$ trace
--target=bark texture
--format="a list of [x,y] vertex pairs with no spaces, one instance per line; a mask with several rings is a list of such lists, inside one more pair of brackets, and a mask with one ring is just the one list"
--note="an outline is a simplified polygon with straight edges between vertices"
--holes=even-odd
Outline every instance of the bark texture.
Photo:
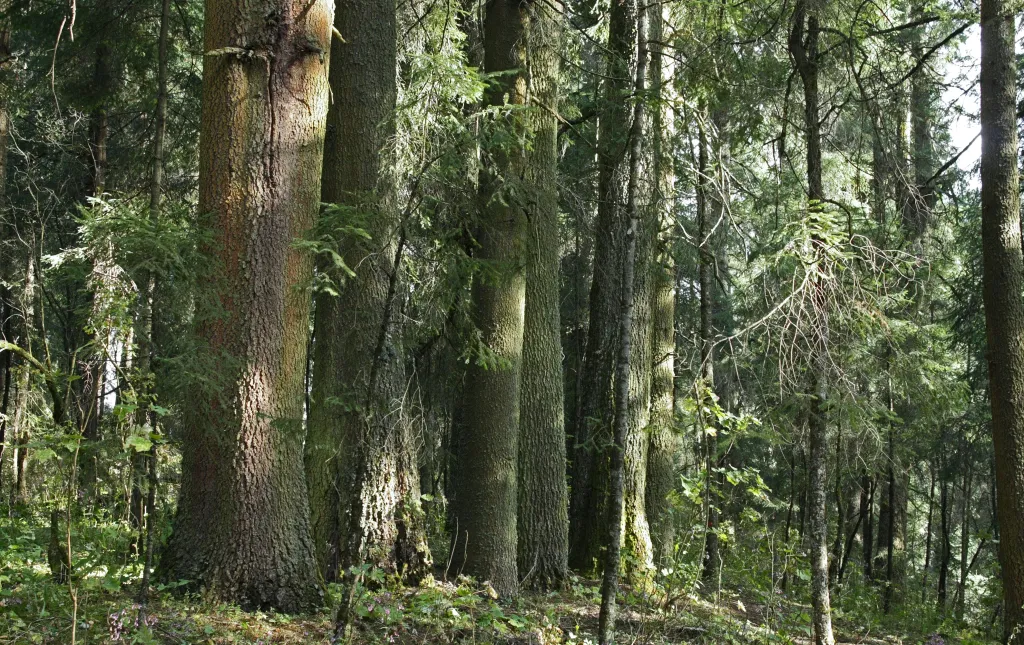
[[1017,162],[1015,32],[1014,3],[1007,0],[983,0],[981,6],[981,105],[980,117],[982,132],[981,181],[983,288],[987,333],[989,384],[998,497],[997,509],[1000,531],[999,549],[1004,591],[1004,627],[1007,640],[1024,638],[1018,632],[1024,628],[1024,302],[1019,295],[1024,292],[1024,260],[1021,249],[1020,202]]
[[561,16],[552,6],[534,2],[526,12],[524,32],[526,55],[529,62],[526,72],[529,93],[541,106],[533,106],[527,118],[532,131],[532,149],[525,151],[523,179],[529,223],[527,256],[525,321],[520,400],[521,419],[518,456],[518,558],[520,575],[528,585],[543,588],[560,587],[567,576],[568,542],[568,493],[566,479],[566,451],[560,331],[559,272],[559,232],[557,180],[557,120],[546,108],[557,109],[560,27]]
[[[500,137],[486,137],[482,150],[485,163],[480,175],[481,209],[474,256],[479,264],[472,286],[472,317],[480,338],[479,354],[467,370],[460,441],[454,549],[465,573],[489,581],[502,597],[518,594],[517,557],[517,480],[520,375],[522,359],[526,289],[527,214],[520,199],[526,164],[522,147],[502,145]],[[514,0],[489,0],[484,23],[484,68],[488,73],[521,70],[525,59],[524,42],[528,6]],[[487,90],[486,101],[493,106],[527,106],[529,101],[528,80],[522,72],[500,76]],[[518,110],[511,110],[498,117],[494,127],[507,128],[521,137],[526,129]]]
[[200,322],[199,330],[220,380],[213,387],[196,384],[190,418],[183,431],[182,481],[173,532],[161,562],[163,579],[189,579],[211,596],[248,607],[263,607],[292,612],[318,607],[321,595],[309,526],[309,508],[302,467],[303,381],[308,330],[311,259],[291,244],[310,229],[319,204],[324,127],[328,95],[326,65],[331,19],[329,2],[207,0],[205,12],[203,98],[200,145],[200,212],[212,218],[213,251],[222,265],[215,295],[224,315]]
[[328,113],[321,201],[340,206],[335,216],[367,233],[370,239],[348,238],[329,230],[324,232],[338,243],[337,250],[355,276],[347,276],[339,267],[323,266],[334,287],[316,294],[311,403],[305,461],[317,558],[326,580],[338,579],[341,570],[364,562],[417,579],[431,563],[424,533],[415,442],[403,402],[406,382],[400,328],[395,324],[403,237],[401,218],[394,201],[393,113],[396,101],[396,8],[393,0],[359,0],[336,4],[335,26],[346,38],[346,43],[333,39],[330,78],[333,101]]
[[671,154],[674,132],[673,111],[664,104],[671,92],[671,85],[664,82],[664,77],[673,78],[672,58],[663,55],[664,7],[656,4],[648,8],[649,76],[655,106],[651,114],[651,134],[653,142],[653,175],[655,182],[652,206],[655,210],[656,240],[652,267],[650,419],[649,424],[645,502],[651,537],[655,566],[667,564],[673,556],[675,537],[670,496],[675,487],[675,463],[679,445],[673,431],[675,352],[675,269],[669,232],[674,225],[675,176]]
[[[810,381],[808,385],[809,402],[808,425],[809,432],[808,483],[809,556],[811,567],[812,622],[815,645],[834,645],[835,639],[832,631],[828,572],[827,479],[827,386],[825,380],[825,359],[817,350],[809,359]],[[821,211],[824,194],[822,179],[822,161],[818,83],[820,56],[818,49],[820,31],[817,0],[800,0],[796,6],[793,26],[789,40],[789,48],[803,83],[805,112],[804,119],[807,143],[808,217],[816,217]],[[822,300],[819,286],[812,286],[818,316],[823,316],[827,306]],[[816,261],[824,262],[823,242],[816,238],[812,240]],[[813,330],[817,334],[825,334],[818,342],[827,347],[828,340],[827,328]]]
[[608,472],[607,447],[610,442],[613,407],[612,384],[618,344],[622,270],[628,221],[625,211],[628,189],[628,137],[631,115],[629,99],[637,63],[637,7],[633,0],[613,0],[610,10],[606,76],[599,105],[598,164],[598,201],[588,334],[580,393],[580,404],[575,427],[570,506],[570,566],[579,571],[592,571],[600,558],[604,520],[607,516]]

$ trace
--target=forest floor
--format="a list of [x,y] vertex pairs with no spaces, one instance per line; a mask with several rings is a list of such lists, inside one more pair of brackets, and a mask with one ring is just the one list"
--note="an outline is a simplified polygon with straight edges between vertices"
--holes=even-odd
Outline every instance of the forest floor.
[[[244,611],[236,607],[206,603],[195,597],[156,593],[147,610],[147,624],[139,624],[139,609],[130,585],[118,590],[81,584],[65,588],[45,580],[45,590],[24,584],[12,586],[0,578],[4,591],[0,599],[0,645],[29,644],[107,643],[216,645],[329,644],[332,622],[328,611],[299,616]],[[432,581],[420,587],[365,593],[355,611],[360,618],[347,643],[543,645],[583,645],[596,642],[598,615],[598,583],[578,580],[569,589],[555,593],[526,593],[510,605],[495,602],[486,588]],[[770,607],[741,601],[737,595],[723,593],[716,604],[687,594],[666,607],[664,602],[628,593],[619,614],[617,643],[663,645],[716,643],[743,644],[809,644],[806,633],[806,607],[795,605]],[[883,638],[845,632],[839,624],[838,644],[938,643],[942,640]],[[69,592],[76,587],[76,600]]]

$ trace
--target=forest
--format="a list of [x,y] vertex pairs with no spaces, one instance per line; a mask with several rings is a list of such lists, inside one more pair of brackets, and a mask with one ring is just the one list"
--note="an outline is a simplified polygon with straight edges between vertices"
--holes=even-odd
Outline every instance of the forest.
[[651,645],[1024,644],[1024,262],[1020,176],[1024,163],[1024,4],[1014,0],[239,0],[0,0],[0,644],[340,644]]

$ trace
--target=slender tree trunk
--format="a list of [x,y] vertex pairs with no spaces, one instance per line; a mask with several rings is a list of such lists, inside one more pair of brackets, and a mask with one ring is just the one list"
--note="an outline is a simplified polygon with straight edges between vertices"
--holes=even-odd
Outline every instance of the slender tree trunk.
[[[160,217],[162,201],[164,169],[164,142],[166,130],[168,89],[168,49],[170,18],[170,0],[162,0],[158,47],[157,86],[157,99],[154,122],[154,135],[152,151],[150,186],[149,215],[154,222]],[[140,376],[140,386],[136,388],[139,395],[135,421],[140,426],[155,432],[155,418],[151,407],[155,386],[151,372],[155,350],[153,340],[153,319],[155,312],[156,277],[147,271],[142,275],[137,330],[138,356],[137,371]],[[153,486],[153,479],[156,475],[156,448],[155,443],[148,455],[134,454],[132,461],[131,515],[139,530],[133,550],[144,558],[148,557],[147,536],[150,522],[146,519],[153,510],[148,503],[151,495],[143,493],[144,488]],[[143,573],[148,576],[148,569]]]
[[[0,62],[0,208],[7,208],[7,177],[8,141],[10,134],[9,102],[11,93],[10,64]],[[13,352],[0,349],[0,491],[3,490],[4,461],[8,439],[8,416],[13,376]],[[13,222],[0,224],[0,282],[14,282],[12,272],[15,264],[11,260],[15,254],[14,243],[17,237],[12,234]],[[13,328],[15,297],[13,292],[8,286],[0,286],[0,338],[11,343],[14,339]],[[0,4],[0,60],[9,61],[11,57],[11,0],[3,0]]]
[[873,502],[874,483],[872,478],[865,469],[862,474],[861,479],[860,512],[863,517],[862,542],[862,562],[865,579],[870,580],[873,576],[874,519]]
[[936,477],[934,465],[929,461],[930,485],[928,499],[928,510],[926,528],[925,559],[923,568],[922,583],[922,602],[927,601],[928,585],[928,579],[932,563],[932,543]]
[[982,133],[981,177],[983,276],[992,423],[998,487],[999,549],[1004,591],[1004,629],[1006,638],[1019,638],[1018,630],[1024,629],[1024,344],[1024,301],[1014,295],[1024,292],[1024,259],[1021,252],[1020,205],[1017,162],[1015,25],[1014,3],[1007,0],[983,0],[981,6],[981,106],[980,117]]
[[[809,424],[809,502],[812,621],[815,645],[833,645],[835,641],[832,631],[829,587],[828,582],[827,499],[827,431],[826,408],[827,388],[824,371],[825,359],[820,354],[811,358],[809,393],[810,397]],[[820,32],[816,0],[799,0],[795,10],[794,23],[789,40],[789,47],[804,85],[809,217],[816,217],[821,208],[824,195],[822,180],[822,162],[818,83],[819,63],[818,41]],[[828,305],[822,301],[819,286],[813,287],[816,310],[823,312]],[[815,257],[824,262],[821,240],[814,239]],[[815,330],[816,334],[827,334],[827,330]],[[826,336],[822,344],[829,342]]]
[[292,612],[318,607],[322,596],[310,534],[308,498],[302,470],[303,379],[309,319],[308,281],[311,277],[311,259],[291,242],[309,231],[318,210],[325,119],[328,97],[326,65],[331,19],[328,2],[264,0],[258,6],[238,0],[207,0],[204,41],[203,110],[201,127],[199,213],[209,213],[214,234],[211,246],[222,266],[214,296],[224,315],[200,322],[198,331],[219,381],[214,389],[196,385],[188,421],[183,429],[181,489],[172,535],[160,562],[163,580],[189,580],[212,596],[243,605]]
[[559,262],[560,239],[557,183],[558,165],[556,109],[558,98],[560,23],[562,17],[553,4],[535,3],[521,13],[524,23],[524,44],[528,71],[525,75],[536,101],[544,105],[530,107],[533,137],[532,150],[526,152],[524,177],[529,213],[526,300],[520,409],[521,418],[518,458],[518,558],[519,574],[527,584],[544,589],[560,587],[568,574],[568,491],[566,483],[566,453],[563,382],[560,339]]
[[637,11],[636,5],[625,8],[635,19],[637,51],[631,124],[628,134],[628,171],[626,213],[628,220],[625,242],[619,324],[620,340],[615,372],[615,411],[611,466],[610,499],[606,526],[607,542],[601,591],[601,604],[599,616],[599,645],[614,645],[615,639],[616,608],[622,540],[621,526],[625,510],[623,497],[626,445],[629,421],[632,333],[634,302],[633,290],[637,242],[641,221],[637,200],[644,113],[643,95],[645,84],[647,56],[646,27],[647,11]]
[[[700,291],[700,366],[699,397],[713,393],[715,384],[713,315],[714,311],[714,270],[715,256],[712,244],[712,230],[714,225],[709,208],[710,192],[716,188],[709,186],[709,177],[712,171],[709,161],[709,145],[706,126],[703,114],[698,125],[699,137],[697,190],[698,250],[699,257],[698,280]],[[716,419],[710,419],[701,413],[699,417],[705,475],[704,508],[706,526],[701,578],[706,590],[710,589],[717,576],[719,567],[718,506],[718,480],[715,474],[718,458]]]
[[965,604],[965,595],[970,556],[969,551],[970,537],[969,522],[971,514],[972,484],[972,469],[969,461],[964,477],[964,496],[962,504],[960,539],[960,550],[959,575],[954,604],[956,620],[963,620]]
[[[31,367],[26,361],[22,361],[20,369],[17,373],[13,419],[15,450],[13,458],[14,462],[14,484],[12,497],[15,503],[24,504],[28,502],[28,448],[31,432],[29,420],[30,386]],[[29,224],[25,254],[25,268],[23,288],[20,295],[21,327],[18,345],[27,353],[32,354],[32,343],[36,325],[36,282],[37,278],[36,257],[38,250],[37,235],[34,224]]]
[[940,488],[940,525],[941,537],[939,567],[937,590],[937,604],[940,612],[944,612],[946,607],[948,571],[951,552],[949,518],[949,499],[948,490],[949,486],[946,481],[942,481]]

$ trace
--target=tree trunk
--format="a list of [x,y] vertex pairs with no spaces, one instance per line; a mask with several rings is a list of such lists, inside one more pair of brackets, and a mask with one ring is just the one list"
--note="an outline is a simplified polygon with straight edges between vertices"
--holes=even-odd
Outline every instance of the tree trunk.
[[[154,122],[154,134],[151,164],[149,214],[150,220],[158,220],[161,211],[164,170],[164,144],[167,117],[168,49],[170,18],[170,0],[162,0],[158,47],[157,88],[157,99]],[[136,341],[138,345],[137,372],[140,376],[136,422],[140,426],[155,432],[155,415],[151,414],[155,385],[151,371],[155,350],[153,340],[154,297],[156,290],[155,276],[146,270],[141,277],[141,283]],[[148,501],[153,495],[143,493],[144,488],[151,487],[155,473],[156,445],[147,456],[133,452],[132,465],[132,488],[130,500],[130,513],[135,525],[139,529],[131,550],[142,557],[146,557],[145,545],[148,526],[147,518],[152,509]]]
[[[28,502],[28,448],[31,432],[29,421],[29,413],[31,374],[31,366],[23,360],[17,374],[13,420],[13,430],[15,446],[14,457],[14,485],[12,498],[15,503],[24,504]],[[36,325],[35,313],[37,272],[36,267],[36,255],[38,251],[37,235],[34,224],[30,223],[25,252],[25,270],[23,288],[20,296],[21,326],[18,343],[19,347],[27,353],[32,354],[32,343]]]
[[[826,403],[827,389],[824,372],[825,358],[817,354],[811,358],[809,394],[809,503],[812,620],[815,645],[833,645],[835,641],[832,631],[828,582],[827,499],[827,438]],[[804,85],[809,217],[816,217],[821,208],[824,195],[822,181],[822,161],[818,85],[819,60],[818,43],[820,30],[818,20],[816,0],[799,0],[795,10],[793,27],[789,40],[789,47]],[[819,287],[815,284],[813,297],[817,311],[824,311],[827,305],[822,300]],[[824,261],[821,240],[813,239],[816,259]],[[828,330],[815,330],[816,334],[826,334]],[[827,336],[821,344],[827,344]]]
[[[500,596],[517,595],[517,481],[520,373],[523,345],[526,278],[527,212],[518,200],[519,178],[524,178],[528,164],[523,149],[510,150],[499,145],[483,145],[484,167],[481,173],[481,209],[475,259],[482,265],[474,277],[471,299],[473,320],[480,335],[481,353],[468,367],[463,404],[465,420],[461,436],[455,553],[462,557],[465,573],[490,581]],[[524,37],[529,21],[528,6],[511,0],[489,0],[484,23],[484,69],[490,73],[522,70]],[[528,107],[527,79],[522,72],[504,75],[487,89],[487,104],[499,107],[507,100],[511,106]],[[509,128],[517,137],[525,133],[524,116],[513,111],[498,118],[494,127]]]
[[998,490],[999,548],[1004,590],[1004,632],[1008,639],[1024,627],[1024,344],[1024,302],[1018,295],[1024,292],[1024,259],[1021,252],[1020,203],[1017,163],[1015,24],[1014,3],[1004,0],[983,0],[981,7],[981,32],[980,119],[982,131],[981,188],[984,305],[986,317],[990,398]]
[[939,567],[937,590],[937,604],[940,612],[944,612],[946,603],[948,574],[951,548],[950,541],[948,482],[942,481],[940,488],[940,526],[941,536]]
[[[668,566],[673,556],[675,533],[669,496],[675,487],[675,458],[679,447],[673,432],[675,333],[675,268],[671,250],[672,236],[664,232],[657,241],[653,260],[652,357],[648,459],[645,500],[656,566]],[[671,58],[663,56],[663,7],[657,3],[649,8],[650,78],[655,107],[651,116],[651,132],[653,151],[653,173],[656,183],[653,205],[656,209],[656,224],[659,231],[669,231],[674,222],[673,199],[675,176],[671,152],[674,131],[673,112],[661,104],[669,97],[671,82],[666,84],[663,77],[672,78]]]
[[875,485],[872,478],[865,469],[862,474],[861,479],[860,512],[863,518],[862,539],[862,562],[865,579],[870,580],[873,576],[874,526],[873,494]]
[[518,567],[526,584],[543,589],[560,587],[566,579],[568,563],[568,493],[566,481],[566,452],[561,345],[559,262],[560,241],[557,181],[558,177],[557,122],[554,115],[558,99],[560,23],[562,16],[553,6],[535,2],[522,12],[528,72],[524,73],[539,106],[531,106],[529,116],[533,134],[532,149],[525,152],[524,173],[529,224],[526,278],[526,300],[520,406],[521,415],[518,460]]
[[403,405],[406,381],[401,329],[396,325],[404,234],[403,221],[396,207],[393,141],[397,59],[396,8],[393,0],[359,0],[335,4],[334,25],[348,42],[333,39],[330,78],[333,100],[328,113],[323,169],[322,202],[340,207],[324,216],[328,226],[355,225],[365,230],[370,239],[342,238],[343,233],[327,232],[353,276],[325,262],[320,271],[333,285],[316,293],[315,324],[317,335],[313,348],[310,409],[305,459],[315,550],[326,580],[336,580],[347,568],[364,562],[418,580],[430,563],[421,508],[416,449],[410,419]]
[[[698,124],[697,181],[696,191],[697,201],[697,251],[698,255],[697,282],[700,288],[700,376],[698,396],[703,397],[715,391],[715,330],[714,326],[715,306],[715,253],[712,239],[715,224],[710,206],[712,192],[717,186],[709,186],[708,178],[713,171],[710,161],[710,146],[707,126],[703,120],[707,115],[701,115],[701,120]],[[703,585],[710,588],[717,577],[719,568],[718,507],[721,482],[714,472],[718,465],[718,419],[709,419],[703,414],[698,417],[700,425],[700,441],[703,448],[703,466],[705,470],[705,546],[701,560],[700,578]]]
[[224,315],[200,321],[198,331],[220,380],[213,389],[196,384],[188,421],[183,429],[181,487],[173,532],[160,563],[164,580],[188,579],[214,597],[241,605],[295,612],[320,606],[321,593],[310,534],[308,501],[302,466],[303,379],[309,319],[308,281],[311,277],[311,259],[291,243],[311,228],[320,200],[320,175],[328,95],[326,61],[331,21],[329,3],[265,0],[258,6],[236,0],[207,0],[205,12],[203,102],[200,143],[199,213],[209,213],[214,234],[211,248],[222,264],[214,296]]
[[923,568],[922,583],[922,602],[926,602],[928,589],[928,577],[931,569],[932,559],[932,543],[934,511],[936,475],[934,465],[929,461],[930,484],[928,498],[928,510],[926,528],[925,559]]
[[969,567],[969,551],[970,537],[969,522],[971,514],[972,482],[972,469],[969,461],[964,477],[964,496],[962,504],[960,539],[960,550],[959,575],[954,604],[954,615],[958,621],[962,621],[964,613],[966,584]]
[[598,163],[599,187],[588,335],[581,392],[580,412],[575,430],[570,507],[570,566],[581,571],[592,571],[602,554],[604,520],[607,516],[608,474],[607,447],[610,441],[613,406],[612,390],[619,325],[624,246],[628,224],[624,206],[628,198],[628,137],[631,114],[628,97],[633,89],[629,81],[636,74],[637,10],[635,0],[614,0],[610,9],[607,61],[602,99],[599,105]]
[[627,434],[629,430],[632,333],[634,302],[634,287],[637,238],[642,226],[637,204],[638,187],[644,112],[643,96],[646,73],[646,11],[639,10],[636,4],[618,5],[635,19],[637,49],[631,124],[628,134],[628,174],[625,211],[629,224],[626,230],[619,323],[619,349],[615,367],[615,411],[610,473],[610,499],[606,526],[607,543],[601,591],[601,604],[599,616],[599,645],[615,645],[616,600],[619,584],[619,571],[623,533],[621,529],[625,508],[623,493],[624,487]]

